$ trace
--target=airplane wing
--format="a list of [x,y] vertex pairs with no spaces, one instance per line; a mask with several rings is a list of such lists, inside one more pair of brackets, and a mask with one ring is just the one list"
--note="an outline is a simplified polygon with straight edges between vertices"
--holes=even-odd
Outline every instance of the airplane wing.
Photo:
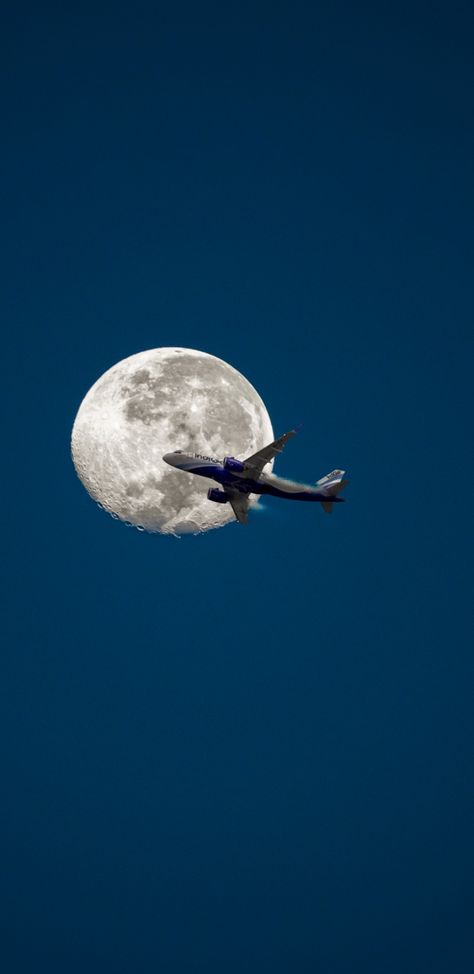
[[224,488],[235,515],[238,521],[243,524],[248,524],[249,496],[236,490],[231,490],[227,488]]
[[252,476],[260,476],[264,466],[270,462],[278,453],[282,452],[284,446],[288,440],[295,435],[296,430],[291,430],[283,435],[278,439],[274,441],[264,448],[245,460],[245,473]]

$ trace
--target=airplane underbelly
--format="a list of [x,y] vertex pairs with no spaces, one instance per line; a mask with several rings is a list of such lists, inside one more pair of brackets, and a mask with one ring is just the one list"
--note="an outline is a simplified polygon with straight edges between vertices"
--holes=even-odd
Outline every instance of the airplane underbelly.
[[314,492],[302,490],[293,490],[289,491],[272,485],[266,485],[265,493],[283,499],[312,502],[322,499]]

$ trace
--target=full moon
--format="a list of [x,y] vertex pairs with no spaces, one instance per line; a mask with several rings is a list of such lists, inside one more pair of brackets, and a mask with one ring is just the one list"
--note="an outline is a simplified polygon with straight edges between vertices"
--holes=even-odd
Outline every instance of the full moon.
[[214,483],[171,467],[162,460],[163,455],[174,450],[220,457],[229,455],[244,459],[274,440],[272,425],[264,403],[254,388],[236,369],[213,355],[187,348],[156,348],[133,355],[117,363],[98,379],[82,401],[73,426],[71,449],[76,472],[91,497],[113,516],[142,530],[177,535],[203,532],[235,520],[230,505],[215,504],[207,499],[207,491]]

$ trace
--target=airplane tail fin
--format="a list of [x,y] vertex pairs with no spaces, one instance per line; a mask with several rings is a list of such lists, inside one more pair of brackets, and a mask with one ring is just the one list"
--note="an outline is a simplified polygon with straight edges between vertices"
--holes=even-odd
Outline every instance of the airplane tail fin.
[[336,469],[316,482],[316,486],[321,488],[321,493],[327,497],[327,500],[321,500],[322,509],[327,513],[331,513],[334,502],[340,502],[343,500],[337,496],[344,488],[348,482],[347,479],[343,479],[345,471],[339,470]]

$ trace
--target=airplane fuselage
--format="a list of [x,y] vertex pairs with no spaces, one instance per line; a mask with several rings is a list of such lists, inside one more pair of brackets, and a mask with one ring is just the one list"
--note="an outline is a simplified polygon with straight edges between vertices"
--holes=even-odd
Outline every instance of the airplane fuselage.
[[[263,473],[257,478],[240,473],[231,472],[224,466],[224,462],[216,458],[202,456],[198,454],[190,455],[177,452],[165,455],[163,459],[169,464],[184,471],[215,481],[223,487],[245,494],[269,495],[285,499],[312,502],[321,502],[327,500],[327,495],[316,487],[296,483],[279,477],[271,473]],[[342,498],[333,496],[331,502],[343,502]]]

